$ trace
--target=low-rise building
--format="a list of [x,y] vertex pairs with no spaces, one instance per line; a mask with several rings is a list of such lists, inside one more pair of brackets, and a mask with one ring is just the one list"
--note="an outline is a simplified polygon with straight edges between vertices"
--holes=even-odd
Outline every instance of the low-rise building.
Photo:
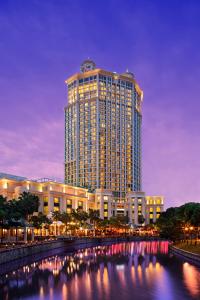
[[129,222],[135,225],[142,223],[141,219],[145,220],[145,224],[154,223],[160,215],[164,208],[164,200],[162,196],[145,196],[145,193],[141,192],[130,192],[125,195],[125,199],[119,202],[119,198],[115,198],[112,191],[103,189],[96,189],[96,191],[91,193],[87,189],[68,185],[57,181],[45,178],[37,180],[30,180],[24,177],[16,176],[3,173],[0,173],[0,195],[7,197],[8,200],[16,199],[24,192],[29,192],[38,196],[40,200],[39,212],[49,215],[53,212],[57,211],[71,213],[73,209],[80,209],[87,211],[90,209],[99,210],[100,218],[105,219],[109,219],[113,216],[127,216]]

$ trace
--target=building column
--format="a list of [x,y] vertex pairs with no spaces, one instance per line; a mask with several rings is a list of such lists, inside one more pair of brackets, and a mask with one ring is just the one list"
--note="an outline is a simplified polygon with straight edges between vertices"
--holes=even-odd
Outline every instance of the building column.
[[100,198],[100,218],[103,219],[104,219],[104,203],[103,196],[101,193]]
[[78,206],[77,203],[78,205],[77,199],[73,199],[72,202],[72,209],[76,210]]
[[108,199],[108,218],[109,220],[112,216],[112,212],[111,207],[112,200],[110,196]]
[[66,201],[65,197],[60,197],[60,210],[61,214],[62,212],[66,212]]
[[145,223],[143,224],[146,224],[146,202],[145,198],[142,198],[142,214],[145,219]]
[[138,225],[138,199],[136,198],[134,198],[134,221],[135,225]]
[[54,211],[54,197],[51,195],[49,195],[48,200],[48,212],[50,213]]
[[42,212],[43,214],[44,210],[44,203],[42,198],[40,195],[39,200],[39,205],[38,212]]
[[129,222],[132,223],[133,223],[132,216],[132,203],[131,198],[127,198],[128,206],[128,212]]
[[154,203],[153,210],[153,221],[155,224],[156,220],[156,205]]

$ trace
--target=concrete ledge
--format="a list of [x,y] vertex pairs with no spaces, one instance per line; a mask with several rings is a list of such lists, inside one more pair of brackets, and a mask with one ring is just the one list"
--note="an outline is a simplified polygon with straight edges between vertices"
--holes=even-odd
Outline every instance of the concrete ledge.
[[24,245],[14,248],[2,250],[0,252],[0,264],[4,264],[12,261],[18,259],[25,258],[23,257],[34,255],[43,252],[51,250],[65,246],[63,245],[65,244],[61,241],[48,241],[50,242],[46,242],[30,245]]
[[170,249],[172,252],[173,253],[183,257],[184,258],[185,258],[193,262],[198,264],[199,266],[200,264],[200,255],[198,254],[197,254],[187,251],[184,250],[172,245],[170,245]]
[[46,256],[52,255],[52,251],[60,249],[59,252],[64,251],[74,251],[78,249],[90,246],[100,245],[110,243],[114,243],[134,241],[162,241],[158,238],[144,237],[132,237],[105,237],[83,238],[75,238],[61,237],[56,240],[52,241],[48,241],[36,244],[24,245],[15,248],[0,250],[0,265],[15,261],[15,260],[22,259],[29,256],[35,256],[41,255]]

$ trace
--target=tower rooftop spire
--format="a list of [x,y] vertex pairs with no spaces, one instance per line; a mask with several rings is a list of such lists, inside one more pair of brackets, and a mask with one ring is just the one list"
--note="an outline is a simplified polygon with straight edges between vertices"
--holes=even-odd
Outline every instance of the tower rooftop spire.
[[85,60],[84,60],[80,67],[80,71],[83,73],[93,70],[96,68],[96,65],[94,61],[89,58]]

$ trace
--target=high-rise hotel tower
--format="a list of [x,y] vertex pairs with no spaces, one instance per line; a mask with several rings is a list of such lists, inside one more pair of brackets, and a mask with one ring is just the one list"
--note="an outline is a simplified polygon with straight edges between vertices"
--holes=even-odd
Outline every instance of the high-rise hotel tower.
[[112,191],[113,198],[121,200],[125,199],[126,193],[132,191],[141,191],[141,125],[142,119],[141,106],[143,93],[136,82],[133,74],[128,71],[122,74],[112,72],[97,68],[94,62],[90,60],[86,60],[81,64],[80,72],[72,76],[66,80],[68,91],[68,104],[65,110],[65,180],[66,184],[88,188],[91,191],[98,189],[104,189]]
[[37,195],[40,199],[39,211],[48,215],[56,211],[71,213],[73,209],[85,210],[94,209],[99,211],[100,218],[107,219],[118,216],[125,217],[128,222],[135,225],[147,224],[155,222],[163,210],[164,204],[163,196],[145,196],[141,186],[141,121],[142,117],[141,112],[142,92],[136,82],[132,73],[128,72],[121,74],[110,72],[97,68],[92,60],[85,60],[81,66],[81,72],[72,76],[66,81],[68,89],[68,104],[65,110],[65,184],[49,179],[32,180],[3,173],[0,173],[0,194],[9,199],[16,199],[24,190]]

